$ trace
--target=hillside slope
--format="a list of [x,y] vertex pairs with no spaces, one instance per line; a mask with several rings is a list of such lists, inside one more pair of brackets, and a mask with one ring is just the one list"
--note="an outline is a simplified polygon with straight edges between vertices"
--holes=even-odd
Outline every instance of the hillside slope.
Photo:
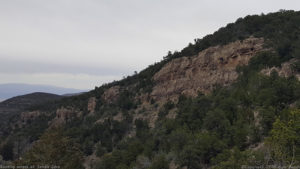
[[196,39],[194,44],[190,44],[180,52],[169,53],[161,62],[153,64],[139,73],[121,80],[98,87],[91,91],[78,96],[63,98],[59,101],[31,107],[24,111],[8,125],[12,126],[8,137],[1,139],[1,147],[0,152],[6,162],[21,165],[32,165],[47,164],[56,165],[62,168],[98,168],[102,169],[139,168],[159,169],[172,168],[239,168],[243,166],[262,166],[266,168],[270,165],[285,166],[299,166],[300,142],[300,132],[299,128],[300,120],[300,87],[299,76],[300,64],[299,60],[300,54],[300,12],[288,11],[281,11],[265,15],[246,16],[202,39]]
[[32,93],[24,95],[14,97],[6,100],[0,103],[0,113],[6,113],[7,109],[13,109],[24,110],[24,109],[34,105],[36,105],[50,101],[57,100],[63,97],[59,95],[47,93],[35,92],[37,93]]
[[2,101],[10,98],[18,96],[32,93],[37,92],[51,93],[59,95],[84,92],[84,90],[75,89],[58,87],[54,86],[46,85],[35,85],[31,84],[13,83],[9,83],[5,84],[0,84],[0,100],[2,100]]
[[52,102],[60,100],[63,96],[48,93],[44,93],[36,92],[38,93],[33,93],[25,95],[19,96],[14,97],[6,100],[0,103],[0,138],[2,139],[6,137],[10,134],[10,132],[14,126],[12,126],[20,117],[21,114],[25,112],[31,107],[37,106],[41,104],[48,104]]

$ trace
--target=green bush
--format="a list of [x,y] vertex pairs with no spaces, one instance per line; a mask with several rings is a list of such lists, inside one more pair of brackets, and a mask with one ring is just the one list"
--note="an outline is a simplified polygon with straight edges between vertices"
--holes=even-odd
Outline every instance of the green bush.
[[7,142],[3,144],[0,150],[0,153],[3,158],[4,161],[10,161],[14,159],[14,153],[13,151],[14,147],[14,143],[10,140],[7,141]]
[[166,159],[164,155],[159,155],[154,158],[152,163],[149,169],[169,169],[169,163]]

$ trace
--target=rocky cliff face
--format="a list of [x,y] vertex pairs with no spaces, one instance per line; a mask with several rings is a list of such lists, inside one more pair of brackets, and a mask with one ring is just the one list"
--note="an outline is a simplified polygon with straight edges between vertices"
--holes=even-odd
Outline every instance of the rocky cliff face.
[[65,124],[67,122],[71,120],[76,117],[78,117],[82,115],[82,112],[79,111],[74,109],[75,108],[65,108],[63,107],[56,110],[56,115],[54,119],[50,122],[50,127],[58,127]]
[[238,41],[222,46],[211,47],[199,53],[195,56],[178,58],[173,60],[168,63],[158,72],[154,76],[155,85],[151,94],[152,97],[157,100],[166,99],[173,99],[180,94],[184,94],[190,96],[196,96],[200,92],[207,94],[217,85],[226,86],[230,84],[236,80],[238,76],[237,72],[235,71],[237,66],[243,65],[247,65],[251,57],[263,50],[263,44],[264,40],[261,38],[254,38],[252,37],[242,41]]
[[33,111],[29,112],[22,112],[20,115],[21,120],[23,125],[26,125],[28,121],[33,120],[37,117],[41,115],[41,112],[39,111]]
[[102,99],[108,103],[112,103],[112,102],[116,101],[119,94],[120,86],[114,86],[106,90],[102,96]]
[[277,72],[279,76],[283,77],[287,77],[294,76],[299,80],[300,80],[300,73],[295,70],[293,70],[293,64],[297,62],[299,60],[295,59],[291,59],[290,61],[285,62],[281,64],[281,67],[274,67],[263,69],[261,72],[262,74],[270,76],[270,75],[273,71]]
[[96,104],[97,99],[95,97],[91,97],[88,101],[88,104],[87,109],[91,115],[92,114],[95,112]]

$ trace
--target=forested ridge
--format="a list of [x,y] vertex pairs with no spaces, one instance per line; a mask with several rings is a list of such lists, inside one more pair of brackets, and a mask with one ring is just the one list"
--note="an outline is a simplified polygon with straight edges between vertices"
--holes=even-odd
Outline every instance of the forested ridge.
[[[295,75],[300,71],[300,12],[282,10],[275,13],[247,16],[236,21],[201,39],[196,39],[181,51],[169,52],[162,61],[152,65],[138,73],[127,77],[122,80],[103,85],[87,93],[62,99],[51,103],[36,105],[27,109],[27,111],[37,111],[45,112],[22,127],[13,126],[11,132],[2,137],[0,152],[3,164],[26,165],[37,165],[42,164],[55,165],[71,169],[81,168],[118,169],[149,169],[182,168],[195,169],[200,168],[231,169],[247,167],[258,167],[267,168],[273,166],[290,168],[300,166],[300,83],[296,76],[284,77],[274,70],[268,75],[261,73],[263,69],[274,67],[280,68],[283,63],[292,60],[291,68]],[[250,37],[263,38],[265,42],[265,50],[252,57],[248,65],[237,67],[238,77],[234,83],[228,86],[215,86],[213,91],[208,94],[198,93],[197,97],[180,95],[176,101],[170,99],[162,105],[152,97],[147,98],[151,108],[142,107],[141,99],[136,99],[151,92],[154,85],[153,76],[166,64],[174,59],[184,57],[193,57],[202,51],[212,46],[223,45],[240,40],[244,40]],[[69,108],[82,114],[68,119],[65,124],[55,127],[49,126],[49,122],[55,118],[57,110],[62,107]],[[158,117],[154,126],[150,126],[148,121],[139,117],[152,110],[158,109]],[[120,93],[113,101],[109,102],[103,98],[107,90],[114,86],[119,86]],[[89,110],[88,101],[91,97],[95,97],[96,103],[93,113]],[[82,162],[88,157],[93,157],[92,162]],[[171,113],[176,114],[175,118],[168,118]],[[114,118],[121,112],[122,119]],[[28,145],[33,147],[24,149]]]

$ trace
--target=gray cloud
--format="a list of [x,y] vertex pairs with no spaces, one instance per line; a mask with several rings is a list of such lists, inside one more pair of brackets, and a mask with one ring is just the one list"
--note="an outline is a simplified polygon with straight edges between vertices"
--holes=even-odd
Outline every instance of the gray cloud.
[[50,85],[48,84],[59,86],[63,86],[67,88],[83,89],[84,90],[88,89],[92,89],[96,86],[100,86],[98,85],[101,84],[121,79],[121,77],[117,76],[100,76],[85,74],[79,74],[57,73],[30,73],[32,74],[24,73],[0,73],[0,78],[2,83],[12,83],[10,82],[18,83],[35,84],[46,85]]
[[[104,77],[121,77],[134,71],[138,71],[161,59],[169,51],[180,50],[196,38],[200,38],[215,31],[230,22],[234,22],[237,18],[252,14],[274,12],[280,9],[287,9],[300,10],[300,0],[254,0],[250,1],[236,0],[229,0],[225,1],[215,0],[125,0],[53,0],[49,1],[33,0],[2,0],[0,4],[0,71],[1,75],[9,74],[17,79],[9,78],[1,79],[0,83],[18,81],[23,74],[23,82],[33,83],[33,77],[39,73],[55,80],[47,82],[56,85],[54,74],[59,74],[69,80],[58,84],[64,86],[71,86],[75,84],[84,84],[72,76],[80,74],[96,78],[112,80]],[[91,86],[86,83],[86,87]]]
[[0,72],[3,73],[15,73],[13,74],[22,73],[30,74],[37,73],[58,73],[79,74],[87,74],[97,76],[120,76],[128,74],[132,74],[134,72],[129,72],[127,68],[125,67],[115,67],[113,68],[108,65],[91,66],[78,64],[78,65],[70,63],[71,64],[65,63],[60,64],[59,62],[55,63],[48,63],[40,61],[40,62],[35,61],[31,60],[27,60],[23,61],[17,60],[2,59],[1,62],[2,66],[0,68]]

